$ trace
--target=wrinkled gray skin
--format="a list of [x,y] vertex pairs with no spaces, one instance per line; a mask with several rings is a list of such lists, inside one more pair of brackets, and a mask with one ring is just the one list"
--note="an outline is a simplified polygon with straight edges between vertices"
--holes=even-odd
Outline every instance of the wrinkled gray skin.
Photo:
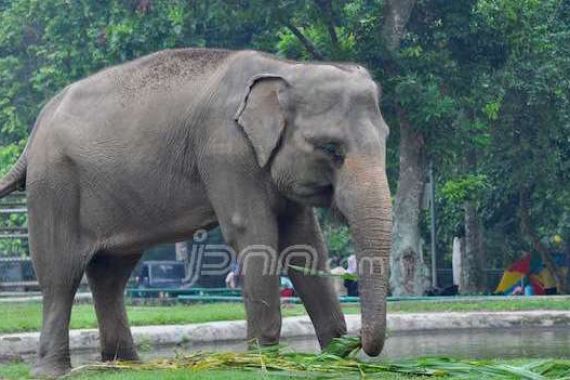
[[[101,72],[69,86],[47,104],[39,116],[25,152],[9,174],[0,181],[0,197],[24,185],[27,191],[31,256],[44,295],[43,324],[35,375],[58,376],[70,370],[68,331],[71,306],[81,277],[86,272],[93,294],[101,336],[102,359],[137,360],[125,310],[122,290],[143,249],[158,243],[189,239],[195,230],[220,224],[225,239],[238,253],[252,245],[265,245],[280,252],[293,245],[311,245],[318,253],[315,266],[324,271],[328,255],[312,207],[334,205],[351,226],[361,272],[360,283],[363,349],[370,355],[379,355],[384,343],[386,312],[387,269],[391,224],[390,199],[385,172],[385,146],[388,130],[378,107],[379,89],[365,69],[355,65],[309,64],[282,61],[260,52],[188,49],[163,51]],[[251,256],[244,274],[244,297],[248,320],[248,335],[266,346],[278,342],[281,323],[278,275],[263,273],[264,259]],[[292,271],[288,272],[313,321],[322,347],[346,331],[343,315],[328,278]],[[304,258],[291,257],[292,264],[305,265]]]

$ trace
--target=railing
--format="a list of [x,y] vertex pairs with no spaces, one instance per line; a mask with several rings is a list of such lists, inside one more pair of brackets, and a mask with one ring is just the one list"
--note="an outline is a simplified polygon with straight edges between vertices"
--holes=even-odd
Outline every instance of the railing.
[[215,288],[126,288],[126,294],[128,297],[151,298],[178,298],[182,296],[201,297],[240,297],[241,300],[241,289]]
[[[0,252],[0,290],[11,290],[15,289],[28,290],[34,290],[40,288],[37,281],[29,257],[21,257],[21,252],[16,252],[17,256],[12,252]],[[25,193],[20,192],[16,192],[5,198],[0,201],[0,240],[4,241],[9,240],[21,240],[23,245],[27,244],[28,236],[28,230],[26,226],[8,226],[5,221],[12,215],[25,214],[27,213]]]
[[4,257],[0,259],[0,290],[12,290],[16,289],[25,290],[35,290],[39,289],[39,284],[35,276],[31,261],[28,257],[23,258],[15,257]]

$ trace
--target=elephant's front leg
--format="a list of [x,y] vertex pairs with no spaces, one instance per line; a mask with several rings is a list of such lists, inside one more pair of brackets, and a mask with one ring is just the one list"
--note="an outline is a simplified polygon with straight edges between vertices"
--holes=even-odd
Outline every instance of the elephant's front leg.
[[247,330],[248,340],[253,344],[259,344],[264,346],[278,344],[281,327],[281,318],[279,288],[277,241],[277,222],[269,207],[263,206],[261,202],[244,207],[242,206],[247,202],[241,201],[238,207],[225,207],[223,211],[217,212],[225,239],[237,253],[243,283],[242,288],[247,317]]
[[263,241],[261,240],[246,238],[240,254],[239,261],[242,272],[243,284],[243,295],[247,316],[247,323],[248,339],[253,345],[257,344],[265,346],[279,343],[279,339],[281,328],[280,296],[279,277],[276,273],[277,256],[274,246],[266,243],[258,244],[248,244]]
[[312,208],[307,208],[300,206],[289,207],[289,214],[280,219],[280,247],[283,255],[282,259],[292,281],[296,292],[300,297],[314,325],[320,345],[323,349],[331,340],[346,334],[347,330],[345,321],[339,301],[330,278],[321,276],[315,273],[305,274],[289,265],[305,267],[313,271],[318,271],[322,272],[327,270],[328,254],[317,219]]
[[230,225],[226,227],[222,226],[222,230],[228,231],[230,243],[238,254],[238,261],[243,282],[242,286],[243,296],[247,317],[247,333],[248,339],[251,343],[266,346],[279,343],[279,337],[281,330],[281,314],[279,294],[279,277],[276,272],[278,259],[276,249],[277,245],[276,222],[271,218],[263,215],[249,216],[246,220],[237,211],[231,219]]

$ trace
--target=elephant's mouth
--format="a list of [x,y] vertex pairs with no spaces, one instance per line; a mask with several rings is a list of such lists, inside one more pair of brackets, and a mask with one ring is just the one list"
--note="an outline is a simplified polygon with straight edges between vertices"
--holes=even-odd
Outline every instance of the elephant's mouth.
[[326,184],[328,185],[312,185],[304,186],[300,187],[299,192],[300,195],[304,196],[327,195],[333,195],[334,193],[334,189],[332,185],[330,184]]
[[329,184],[327,185],[317,185],[299,186],[295,192],[295,196],[304,202],[312,204],[318,207],[325,207],[330,205],[334,197],[334,189],[333,185]]

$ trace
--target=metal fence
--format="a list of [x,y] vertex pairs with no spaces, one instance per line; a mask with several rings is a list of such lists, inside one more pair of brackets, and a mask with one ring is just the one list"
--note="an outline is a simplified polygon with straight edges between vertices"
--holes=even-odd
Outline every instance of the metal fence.
[[28,254],[28,236],[27,221],[25,217],[27,211],[25,193],[17,192],[5,198],[0,201],[0,290],[34,290],[38,288],[38,284]]

